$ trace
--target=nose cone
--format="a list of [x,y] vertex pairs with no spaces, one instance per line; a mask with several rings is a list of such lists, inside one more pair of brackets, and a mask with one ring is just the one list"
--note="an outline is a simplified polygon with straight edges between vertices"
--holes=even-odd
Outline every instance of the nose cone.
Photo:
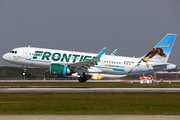
[[8,56],[7,53],[3,55],[2,57],[6,62],[8,60]]

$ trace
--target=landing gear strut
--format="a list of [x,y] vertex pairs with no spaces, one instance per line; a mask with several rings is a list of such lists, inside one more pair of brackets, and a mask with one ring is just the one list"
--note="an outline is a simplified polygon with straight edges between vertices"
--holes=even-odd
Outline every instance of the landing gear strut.
[[26,73],[28,66],[24,67],[23,71],[24,70],[23,74],[24,78],[25,81],[26,77]]
[[80,77],[78,78],[79,82],[86,82],[87,81],[87,77],[83,76],[84,77]]

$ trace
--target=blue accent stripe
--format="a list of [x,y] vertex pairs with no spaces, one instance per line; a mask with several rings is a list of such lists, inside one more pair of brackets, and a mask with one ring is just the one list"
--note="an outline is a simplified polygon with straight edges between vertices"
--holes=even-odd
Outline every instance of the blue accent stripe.
[[102,68],[111,69],[115,71],[119,71],[124,72],[126,71],[123,69],[115,68],[107,67],[95,66],[98,68]]
[[113,68],[114,71],[121,71],[125,72],[124,69]]
[[37,60],[33,60],[30,58],[25,60],[31,61],[42,62],[51,63],[51,61],[47,61]]

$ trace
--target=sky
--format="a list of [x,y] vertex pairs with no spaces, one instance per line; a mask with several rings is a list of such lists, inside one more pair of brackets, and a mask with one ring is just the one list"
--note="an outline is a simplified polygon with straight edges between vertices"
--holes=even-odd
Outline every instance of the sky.
[[[118,49],[116,56],[142,57],[152,49],[167,33],[173,33],[178,34],[168,62],[175,64],[180,67],[179,50],[180,40],[178,35],[180,35],[180,0],[0,0],[0,55],[2,56],[14,48],[21,47],[25,47],[30,45],[33,47],[49,48],[56,49],[97,53],[104,47],[106,47],[106,54],[110,54],[114,49]],[[6,62],[0,57],[0,66],[16,66]]]

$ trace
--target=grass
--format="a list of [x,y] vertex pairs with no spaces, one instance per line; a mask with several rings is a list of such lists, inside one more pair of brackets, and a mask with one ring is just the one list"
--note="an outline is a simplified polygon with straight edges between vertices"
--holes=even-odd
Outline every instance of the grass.
[[52,87],[67,88],[178,88],[180,87],[180,83],[176,82],[177,83],[173,82],[170,84],[167,82],[165,82],[161,84],[161,83],[153,85],[149,84],[142,84],[136,83],[130,84],[125,82],[121,83],[117,82],[88,82],[84,83],[74,82],[0,82],[0,87],[6,86],[7,87],[15,86],[16,87],[22,87],[39,86],[44,87],[48,86]]
[[[114,92],[110,93],[111,92],[105,93],[93,93],[86,93],[0,93],[0,114],[174,114],[180,114],[180,93],[158,93],[154,92],[152,93],[134,92],[118,93]],[[67,87],[67,88],[71,87],[80,88],[84,87],[89,88],[131,88],[135,87],[139,88],[141,87],[146,88],[144,87],[154,88],[152,87],[161,88],[167,88],[180,87],[180,83],[170,83],[172,84],[165,83],[161,84],[161,83],[153,85],[144,84],[142,85],[138,83],[129,84],[123,83],[119,84],[118,82],[101,82],[103,83],[95,82],[80,83],[70,82],[66,82],[68,83],[62,82],[0,82],[0,88],[5,86],[10,87],[10,86],[17,87],[44,86],[44,87],[48,86],[57,87]]]
[[112,92],[114,93],[0,93],[0,114],[180,114],[180,93],[123,93],[118,93]]

